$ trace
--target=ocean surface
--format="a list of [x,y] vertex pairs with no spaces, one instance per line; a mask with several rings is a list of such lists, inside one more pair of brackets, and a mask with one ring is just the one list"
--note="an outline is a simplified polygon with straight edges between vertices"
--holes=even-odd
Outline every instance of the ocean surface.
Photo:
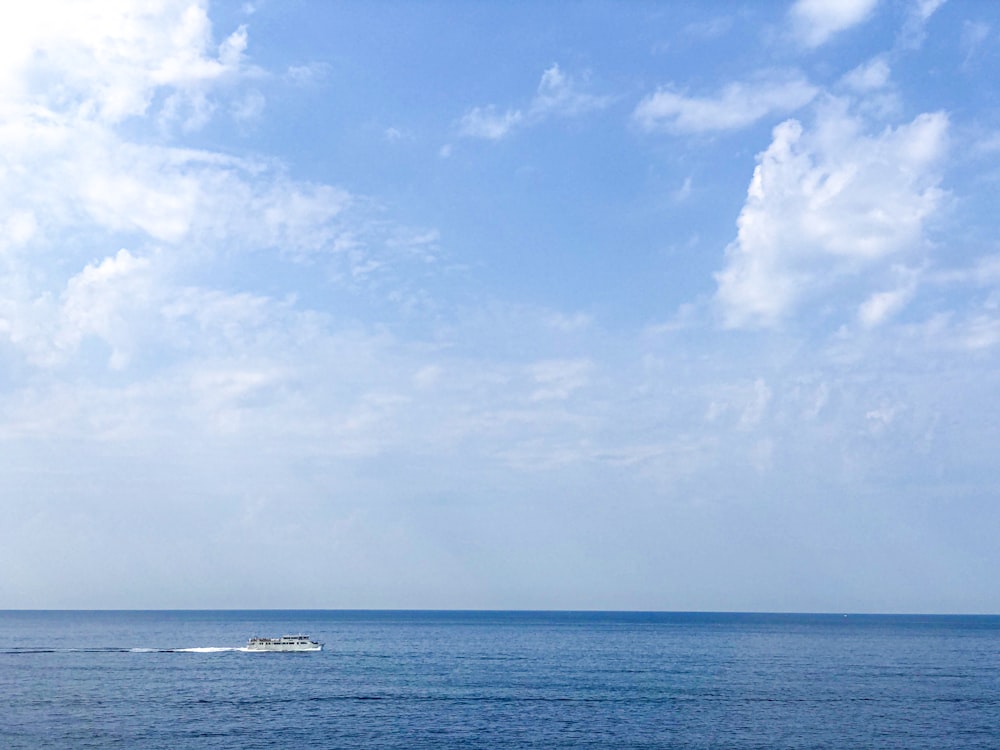
[[[278,611],[186,611],[42,612],[0,611],[0,748],[166,748],[907,748],[1000,748],[1000,617],[661,613]],[[311,653],[252,653],[241,650],[249,636],[305,633],[325,643],[324,651]]]

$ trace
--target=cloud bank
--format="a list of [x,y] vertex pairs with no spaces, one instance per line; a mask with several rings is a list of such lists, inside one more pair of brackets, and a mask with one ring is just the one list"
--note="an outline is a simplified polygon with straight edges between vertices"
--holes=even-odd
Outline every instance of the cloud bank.
[[[214,28],[205,2],[37,3],[4,17],[0,58],[0,607],[579,607],[691,609],[995,609],[995,498],[1000,329],[1000,258],[990,187],[996,183],[996,129],[974,96],[958,109],[924,76],[932,67],[982,84],[983,44],[965,67],[961,17],[928,53],[903,44],[884,20],[923,24],[939,5],[797,4],[799,43],[784,46],[785,8],[719,19],[691,5],[691,25],[629,6],[539,6],[551,50],[525,31],[524,8],[475,12],[455,31],[453,9],[427,4],[413,11],[442,32],[440,44],[420,46],[420,61],[366,44],[367,32],[392,35],[385,8],[357,4],[346,36],[339,5],[262,4],[252,17],[233,6]],[[522,98],[491,75],[472,82],[486,106],[468,108],[469,70],[455,71],[470,28],[497,35],[512,79],[538,81]],[[437,144],[457,135],[504,144],[438,158]],[[670,86],[649,86],[650,69],[694,44],[699,48],[670,68]],[[286,40],[255,27],[278,20],[294,31]],[[430,68],[444,76],[434,97],[420,89]],[[611,21],[629,48],[607,49]],[[257,68],[267,58],[287,73]]]

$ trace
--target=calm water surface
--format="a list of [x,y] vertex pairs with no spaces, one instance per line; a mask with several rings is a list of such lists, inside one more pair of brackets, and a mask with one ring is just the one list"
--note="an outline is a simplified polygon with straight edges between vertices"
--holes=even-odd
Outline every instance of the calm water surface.
[[[299,611],[13,612],[0,612],[0,748],[530,748],[1000,748],[1000,617],[957,617],[635,613],[405,612]],[[250,653],[239,650],[249,636],[301,632],[327,644],[321,653]]]

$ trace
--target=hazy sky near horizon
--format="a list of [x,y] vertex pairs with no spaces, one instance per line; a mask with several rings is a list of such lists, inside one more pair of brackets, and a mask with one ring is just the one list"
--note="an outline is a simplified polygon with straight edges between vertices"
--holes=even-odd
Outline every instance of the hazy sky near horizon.
[[39,1],[2,10],[0,49],[0,608],[465,608],[957,612],[1000,612],[1000,3],[932,0],[799,0],[795,2],[571,2]]

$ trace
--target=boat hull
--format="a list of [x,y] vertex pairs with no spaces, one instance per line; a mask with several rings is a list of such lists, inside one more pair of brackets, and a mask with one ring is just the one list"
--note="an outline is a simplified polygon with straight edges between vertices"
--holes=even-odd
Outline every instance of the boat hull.
[[249,640],[246,649],[247,651],[278,652],[291,652],[318,651],[322,650],[322,644],[311,640],[305,636],[283,636],[279,638],[270,638],[254,637]]

